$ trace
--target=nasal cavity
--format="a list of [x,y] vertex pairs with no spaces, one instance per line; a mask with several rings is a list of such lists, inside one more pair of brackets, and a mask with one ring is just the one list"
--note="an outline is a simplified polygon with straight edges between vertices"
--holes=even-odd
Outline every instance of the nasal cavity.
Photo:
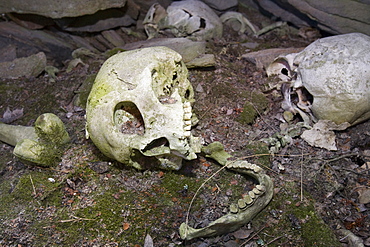
[[147,152],[145,151],[151,150],[162,147],[169,147],[169,142],[165,137],[161,137],[161,138],[156,139],[150,142],[142,151],[143,152]]
[[125,134],[129,134],[144,135],[145,131],[145,127],[143,118],[141,113],[137,106],[132,102],[124,101],[126,102],[121,102],[116,105],[114,112],[114,123],[121,133]]

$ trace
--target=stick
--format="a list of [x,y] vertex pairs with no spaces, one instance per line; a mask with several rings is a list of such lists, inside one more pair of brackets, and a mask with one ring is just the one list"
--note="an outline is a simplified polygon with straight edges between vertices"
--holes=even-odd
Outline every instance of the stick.
[[36,197],[36,191],[32,178],[30,174],[30,179],[33,189],[34,192],[33,192]]

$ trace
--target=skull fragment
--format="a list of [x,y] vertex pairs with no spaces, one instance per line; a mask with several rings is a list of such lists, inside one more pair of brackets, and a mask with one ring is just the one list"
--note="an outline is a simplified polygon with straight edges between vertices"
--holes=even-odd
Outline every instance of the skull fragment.
[[151,47],[124,52],[113,56],[104,63],[97,76],[87,102],[86,115],[86,126],[87,134],[98,148],[107,156],[125,164],[141,169],[158,168],[178,170],[181,166],[182,159],[192,160],[196,158],[196,153],[200,152],[200,143],[199,138],[193,137],[190,131],[192,125],[197,117],[193,116],[191,105],[194,101],[194,93],[191,85],[187,78],[187,70],[178,53],[166,47]]
[[187,37],[191,39],[200,41],[215,38],[220,38],[222,35],[223,28],[221,20],[213,10],[207,5],[201,1],[193,0],[187,0],[185,1],[175,1],[166,10],[157,3],[153,5],[148,12],[143,22],[144,26],[149,38],[155,37],[159,30],[168,30],[177,37]]
[[[330,120],[338,124],[347,122],[352,125],[362,122],[370,118],[370,37],[366,35],[358,33],[351,33],[319,39],[311,44],[299,53],[277,58],[267,69],[267,74],[276,74],[278,68],[280,72],[279,78],[286,77],[297,90],[305,89],[313,99],[309,107],[313,114],[317,119]],[[302,95],[297,96],[301,96],[298,107],[305,105],[301,99]]]

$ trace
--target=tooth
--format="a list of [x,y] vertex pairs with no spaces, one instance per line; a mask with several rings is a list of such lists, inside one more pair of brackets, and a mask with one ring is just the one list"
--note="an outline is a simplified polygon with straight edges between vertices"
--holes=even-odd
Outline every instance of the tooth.
[[256,185],[256,187],[259,191],[264,192],[266,191],[266,189],[264,185],[258,185],[260,184]]
[[188,120],[184,121],[185,126],[189,126],[187,125],[191,126],[192,121],[191,120]]
[[244,209],[247,205],[245,201],[243,199],[239,199],[238,202],[238,206],[240,209]]
[[185,131],[184,133],[184,137],[190,137],[191,135],[191,131]]
[[191,103],[189,101],[185,101],[187,102],[184,102],[183,107],[186,108],[191,108]]
[[257,195],[262,194],[262,191],[258,190],[257,188],[253,188],[252,192]]
[[249,195],[245,195],[244,194],[243,199],[245,202],[245,203],[249,205],[250,204],[254,201],[253,200]]
[[184,116],[184,120],[191,120],[192,113],[191,112],[189,113],[185,113]]
[[250,168],[251,169],[255,172],[258,173],[262,171],[262,170],[263,169],[258,166],[254,164],[252,164]]
[[191,125],[185,125],[184,128],[185,131],[190,131],[191,129]]
[[238,213],[238,208],[236,204],[232,203],[230,206],[230,212],[235,214]]
[[248,194],[253,200],[256,196],[254,192],[253,191],[249,191]]
[[191,108],[187,107],[185,109],[184,107],[184,112],[187,113],[191,113],[192,109],[193,108],[189,107]]

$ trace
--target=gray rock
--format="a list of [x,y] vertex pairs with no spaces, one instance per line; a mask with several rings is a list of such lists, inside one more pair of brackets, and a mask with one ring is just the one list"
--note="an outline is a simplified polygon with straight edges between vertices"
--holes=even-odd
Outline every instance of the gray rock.
[[242,55],[243,58],[250,62],[256,64],[257,69],[263,69],[267,67],[277,56],[282,55],[286,55],[291,53],[295,53],[299,52],[303,50],[303,48],[270,48],[272,49],[267,49],[254,52],[250,52]]
[[330,33],[335,34],[339,34],[355,32],[370,34],[370,5],[369,1],[344,0],[336,1],[334,5],[332,0],[307,0],[303,1],[299,0],[272,0],[257,0],[259,6],[263,9],[269,12],[285,21],[292,23],[300,27],[305,26],[313,26]]
[[34,55],[28,56],[30,57],[19,58],[9,62],[4,62],[0,63],[0,78],[17,78],[25,76],[26,77],[35,77],[39,75],[44,69],[46,65],[46,58],[45,53],[41,52]]
[[201,0],[205,3],[210,7],[216,11],[217,13],[224,12],[236,9],[238,5],[238,1],[236,0],[231,0],[227,1],[221,0]]
[[205,54],[206,43],[202,41],[192,41],[186,38],[155,38],[150,40],[140,41],[136,42],[127,44],[121,48],[125,50],[131,50],[141,48],[151,47],[158,46],[165,46],[179,53],[182,57],[182,59],[188,68],[201,67],[207,67],[216,65],[215,64],[214,54]]
[[6,13],[10,12],[34,14],[40,15],[53,18],[71,17],[78,16],[93,14],[100,10],[111,8],[120,8],[126,6],[126,0],[98,0],[94,1],[76,0],[64,0],[66,1],[52,0],[26,1],[21,0],[14,0],[10,1],[0,1],[0,13]]

